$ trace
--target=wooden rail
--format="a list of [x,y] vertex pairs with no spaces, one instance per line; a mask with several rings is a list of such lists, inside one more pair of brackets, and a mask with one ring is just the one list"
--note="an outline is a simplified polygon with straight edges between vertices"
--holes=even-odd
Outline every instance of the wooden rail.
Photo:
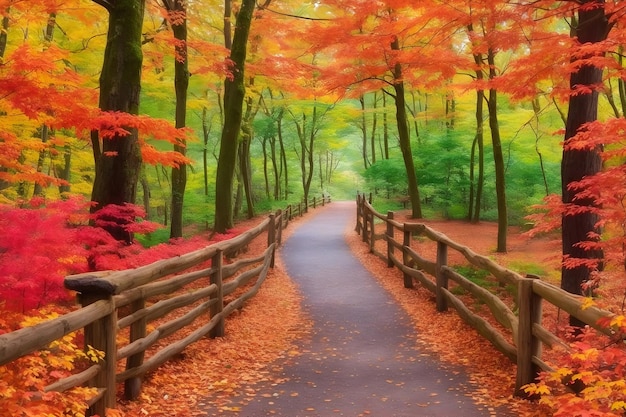
[[[460,317],[491,343],[517,366],[515,394],[524,397],[523,386],[536,380],[539,370],[552,370],[541,358],[542,345],[550,348],[557,346],[570,349],[564,341],[541,325],[542,317],[542,304],[544,300],[572,315],[592,327],[614,339],[623,340],[625,335],[616,334],[612,329],[597,325],[600,319],[615,317],[613,313],[593,306],[583,309],[583,297],[573,295],[536,277],[525,277],[496,263],[484,256],[477,254],[467,247],[451,240],[445,235],[421,223],[401,223],[396,221],[391,211],[384,215],[375,211],[370,200],[360,193],[357,197],[357,209],[356,232],[360,234],[372,253],[384,260],[389,267],[395,267],[402,271],[406,288],[413,288],[415,282],[435,294],[437,311],[442,312],[451,307],[455,309]],[[474,283],[448,265],[448,250],[454,250],[462,254],[470,265],[487,271],[501,283],[514,287],[513,295],[517,313],[496,295]],[[484,318],[476,314],[448,289],[450,281],[461,287],[475,299],[486,305],[494,319],[505,329],[506,335]],[[425,259],[410,245],[415,236],[424,236],[437,245],[436,260]],[[375,219],[386,223],[385,234],[375,234]],[[376,240],[387,242],[385,253],[376,248]],[[403,237],[401,241],[395,239],[396,232]],[[395,254],[402,252],[401,259]]]
[[[180,256],[155,262],[135,269],[120,271],[101,271],[65,277],[65,287],[77,292],[81,308],[63,316],[9,333],[0,335],[0,366],[35,351],[46,349],[53,342],[72,332],[84,331],[84,348],[92,347],[104,353],[104,360],[83,371],[59,380],[45,388],[44,392],[55,391],[62,392],[75,387],[86,385],[97,388],[97,395],[89,401],[88,414],[105,416],[105,409],[116,407],[116,383],[124,382],[124,394],[129,399],[135,399],[140,393],[143,376],[181,352],[189,345],[205,337],[219,337],[224,335],[224,321],[229,315],[257,293],[274,261],[275,248],[282,243],[282,231],[292,219],[305,214],[310,209],[330,203],[330,197],[323,196],[306,203],[301,202],[271,214],[255,227],[235,237]],[[267,246],[263,253],[244,257],[241,250],[262,235],[267,235]],[[193,324],[193,329],[186,336],[171,340],[180,330]],[[160,342],[168,343],[146,358],[146,350]],[[148,324],[159,319],[159,326],[149,331]],[[118,362],[125,359],[124,370],[118,373]],[[233,294],[237,297],[226,304],[224,297]]]

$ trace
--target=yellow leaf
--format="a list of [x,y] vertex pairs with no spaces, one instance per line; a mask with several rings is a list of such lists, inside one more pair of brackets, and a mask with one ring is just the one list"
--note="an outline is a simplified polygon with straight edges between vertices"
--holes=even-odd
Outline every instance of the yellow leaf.
[[619,400],[621,401],[617,401],[611,404],[611,409],[612,411],[616,411],[620,410],[621,411],[625,411],[626,409],[626,402]]
[[611,320],[610,324],[611,326],[622,327],[626,325],[626,316],[620,315],[614,316]]
[[590,297],[586,297],[583,300],[582,304],[581,302],[581,309],[584,310],[588,309],[590,307],[594,306],[595,304],[594,300]]

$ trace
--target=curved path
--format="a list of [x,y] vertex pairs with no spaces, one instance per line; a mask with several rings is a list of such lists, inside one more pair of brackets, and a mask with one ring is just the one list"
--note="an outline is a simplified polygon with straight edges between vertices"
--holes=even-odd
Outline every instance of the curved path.
[[379,417],[400,416],[487,416],[495,414],[477,406],[465,395],[468,391],[467,378],[458,372],[446,371],[428,355],[420,353],[416,348],[414,330],[409,319],[404,312],[351,253],[343,237],[347,223],[351,224],[355,207],[352,202],[335,202],[330,206],[299,227],[287,241],[281,250],[283,261],[290,276],[299,286],[304,298],[305,308],[313,321],[313,333],[309,340],[301,342],[301,354],[284,367],[283,372],[286,382],[275,386],[260,386],[254,400],[242,408],[238,415],[247,417],[270,416],[301,417],[352,416],[369,415]]

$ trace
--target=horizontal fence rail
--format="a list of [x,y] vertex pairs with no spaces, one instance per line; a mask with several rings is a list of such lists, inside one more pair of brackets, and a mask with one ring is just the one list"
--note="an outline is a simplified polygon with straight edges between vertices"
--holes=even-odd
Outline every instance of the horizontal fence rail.
[[[219,337],[224,335],[225,319],[257,293],[274,264],[275,249],[282,243],[282,231],[293,219],[303,215],[310,209],[331,202],[327,195],[278,210],[254,227],[235,237],[177,257],[162,260],[138,268],[120,271],[99,271],[65,277],[65,287],[78,293],[80,309],[42,323],[0,335],[0,365],[6,364],[28,354],[45,349],[52,343],[73,332],[83,331],[85,351],[92,348],[103,352],[105,358],[95,365],[48,385],[44,390],[62,392],[81,386],[95,387],[97,394],[88,401],[89,414],[105,415],[105,409],[116,407],[116,383],[124,383],[125,398],[135,399],[140,393],[143,376],[181,352],[189,345],[205,337]],[[262,235],[267,235],[267,245],[263,253],[243,256],[244,248]],[[196,322],[191,332],[176,340],[164,340]],[[156,328],[148,327],[155,319],[160,321]],[[147,349],[159,347],[147,357]],[[225,296],[230,296],[231,300],[225,303]]]
[[[542,346],[549,348],[557,346],[569,350],[569,345],[559,337],[542,326],[542,302],[546,301],[615,340],[623,340],[624,336],[597,324],[602,319],[615,317],[614,313],[592,306],[583,309],[584,297],[573,295],[536,277],[525,277],[496,263],[484,256],[475,253],[471,249],[452,240],[442,233],[420,223],[402,223],[394,220],[394,212],[390,211],[385,215],[375,211],[371,203],[371,198],[358,193],[355,229],[371,252],[386,262],[389,267],[395,267],[403,273],[404,286],[411,289],[417,283],[435,295],[437,311],[444,312],[450,307],[454,308],[459,316],[517,366],[515,394],[524,397],[523,386],[535,381],[540,370],[553,371],[551,367],[542,360]],[[448,264],[448,253],[451,249],[463,255],[469,265],[489,272],[503,287],[508,286],[513,288],[512,294],[517,310],[513,310],[495,294],[471,281]],[[471,310],[448,288],[451,282],[460,287],[478,301],[486,305],[495,321],[504,329],[505,333]],[[413,239],[422,235],[436,246],[436,259],[427,259],[411,246]],[[377,221],[385,224],[385,233],[376,233],[375,225]],[[386,243],[386,251],[381,251],[376,245],[377,240]]]

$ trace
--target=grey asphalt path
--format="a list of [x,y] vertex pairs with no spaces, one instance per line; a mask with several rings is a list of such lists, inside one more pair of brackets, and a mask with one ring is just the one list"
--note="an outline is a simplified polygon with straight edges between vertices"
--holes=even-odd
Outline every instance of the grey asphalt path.
[[484,407],[476,406],[466,394],[471,390],[466,376],[457,369],[445,369],[428,354],[417,349],[414,329],[405,313],[351,253],[344,239],[345,226],[351,221],[355,206],[353,202],[333,202],[329,207],[299,227],[286,242],[280,251],[290,277],[299,285],[304,298],[305,309],[313,321],[313,333],[309,339],[301,342],[301,355],[289,361],[278,378],[285,378],[286,382],[277,385],[257,386],[257,396],[237,414],[246,417],[269,416],[307,417],[352,416],[400,417],[405,416],[489,416],[495,414]]

